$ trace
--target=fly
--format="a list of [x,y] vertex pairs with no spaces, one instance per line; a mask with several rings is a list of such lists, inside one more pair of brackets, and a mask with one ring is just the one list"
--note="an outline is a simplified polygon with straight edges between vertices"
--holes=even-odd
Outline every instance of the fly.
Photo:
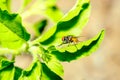
[[75,37],[71,35],[66,36],[62,37],[62,44],[72,43],[76,43],[79,42],[78,37]]
[[77,49],[78,49],[76,45],[76,43],[80,42],[78,38],[79,37],[76,37],[72,35],[67,35],[69,36],[63,36],[62,38],[62,42],[59,46],[63,45],[64,44],[68,44],[68,47],[70,43],[73,43]]

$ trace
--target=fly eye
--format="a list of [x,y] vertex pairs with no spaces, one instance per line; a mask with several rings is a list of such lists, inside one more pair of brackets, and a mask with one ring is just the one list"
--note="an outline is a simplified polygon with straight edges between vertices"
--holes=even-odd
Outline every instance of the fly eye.
[[64,39],[66,38],[62,37],[62,41],[64,41]]
[[64,37],[64,40],[67,41],[68,39],[68,37]]

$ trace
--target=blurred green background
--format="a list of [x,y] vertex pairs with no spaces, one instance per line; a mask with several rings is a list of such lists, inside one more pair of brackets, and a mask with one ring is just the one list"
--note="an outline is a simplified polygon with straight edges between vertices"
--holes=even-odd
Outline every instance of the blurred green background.
[[[120,26],[119,28],[120,22],[120,0],[90,0],[92,8],[90,18],[88,23],[84,29],[81,35],[83,35],[86,37],[90,38],[96,35],[100,30],[104,28],[106,30],[105,37],[99,49],[91,55],[89,56],[76,61],[72,61],[71,63],[67,63],[67,62],[62,63],[64,66],[65,73],[64,80],[120,80],[120,42],[120,36],[119,38],[120,32]],[[72,7],[75,4],[76,0],[58,0],[57,2],[57,6],[65,13],[67,13]],[[21,55],[23,56],[19,56],[16,58],[16,62],[15,65],[25,68],[29,65],[32,59],[32,57],[28,55]],[[15,13],[19,7],[22,0],[13,0],[13,5],[12,9]],[[40,16],[40,17],[33,16],[28,19],[25,20],[31,23],[38,19],[42,18],[44,18]],[[34,32],[30,30],[30,33],[34,34]],[[53,24],[49,23],[49,27],[50,26]]]

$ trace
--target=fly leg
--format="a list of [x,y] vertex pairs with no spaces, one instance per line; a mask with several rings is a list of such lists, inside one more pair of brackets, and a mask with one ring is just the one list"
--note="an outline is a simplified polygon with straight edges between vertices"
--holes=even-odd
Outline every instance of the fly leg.
[[76,47],[76,42],[73,42],[73,43],[77,50],[78,50],[77,45]]

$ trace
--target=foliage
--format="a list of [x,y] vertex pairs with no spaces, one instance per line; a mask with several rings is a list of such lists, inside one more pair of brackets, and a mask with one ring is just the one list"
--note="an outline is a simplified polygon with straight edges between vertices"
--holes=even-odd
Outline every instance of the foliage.
[[[60,62],[64,62],[65,61],[69,62],[73,60],[76,60],[89,55],[96,50],[99,46],[104,37],[104,30],[102,30],[94,37],[88,40],[83,41],[75,44],[68,43],[60,45],[62,42],[61,38],[64,36],[70,35],[79,36],[79,35],[84,27],[87,23],[89,18],[90,12],[90,1],[88,0],[77,0],[76,4],[73,7],[69,12],[64,15],[63,14],[59,8],[57,7],[56,2],[58,0],[36,0],[26,11],[25,8],[33,1],[31,0],[24,0],[23,3],[17,13],[13,13],[11,9],[11,4],[12,0],[1,0],[0,3],[0,56],[0,80],[63,80],[63,77],[64,73],[63,68]],[[21,21],[24,19],[28,17],[36,14],[38,15],[42,15],[46,17],[46,19],[37,21],[37,22],[33,24],[33,27],[36,33],[37,38],[33,40],[30,39],[30,35],[27,31],[25,26],[22,26],[26,23]],[[33,56],[33,59],[31,64],[26,69],[22,69],[14,65],[16,55],[20,55],[23,53],[28,53]],[[52,21],[54,25],[47,31],[42,34],[41,34],[46,26],[48,21],[48,19]],[[7,55],[12,54],[12,59],[8,59],[6,56],[7,53]]]

